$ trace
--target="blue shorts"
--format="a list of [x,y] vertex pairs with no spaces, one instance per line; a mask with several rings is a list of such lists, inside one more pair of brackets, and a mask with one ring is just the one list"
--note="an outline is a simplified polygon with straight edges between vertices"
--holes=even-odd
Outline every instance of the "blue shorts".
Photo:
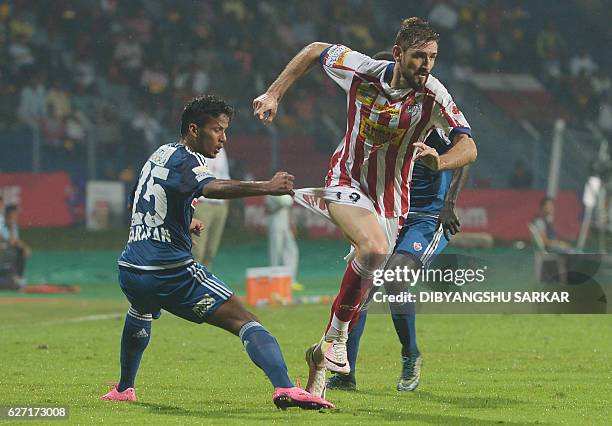
[[441,226],[438,227],[438,221],[436,217],[411,215],[405,221],[399,234],[394,251],[395,252],[402,252],[411,255],[420,261],[423,267],[427,267],[432,262],[434,258],[444,250],[448,243],[443,234],[443,230]]
[[140,314],[152,314],[153,318],[159,318],[162,308],[184,319],[197,323],[203,323],[225,302],[230,298],[233,293],[225,284],[210,272],[202,265],[194,262],[190,265],[170,270],[152,271],[142,271],[119,266],[119,282],[122,290],[132,306]]

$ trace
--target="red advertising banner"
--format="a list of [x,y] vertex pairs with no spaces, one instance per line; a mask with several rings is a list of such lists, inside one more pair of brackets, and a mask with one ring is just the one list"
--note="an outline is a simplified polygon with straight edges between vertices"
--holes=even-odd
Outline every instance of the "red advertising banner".
[[[484,190],[463,190],[459,197],[458,210],[463,232],[485,232],[490,234],[495,238],[509,240],[526,240],[530,238],[527,226],[539,213],[540,202],[546,194],[542,191],[499,189],[488,189]],[[556,230],[560,237],[566,239],[576,239],[580,228],[580,221],[581,207],[576,193],[568,191],[558,193],[555,202],[556,211],[555,220]],[[322,216],[317,215],[294,203],[293,210],[293,217],[298,227],[306,228],[307,235],[312,238],[338,238],[342,235],[331,222]],[[245,199],[245,226],[264,232],[267,226],[264,199],[259,197]]]
[[[463,232],[487,232],[496,238],[510,240],[526,240],[530,238],[527,226],[539,213],[540,202],[545,196],[544,191],[500,189],[465,190],[460,193],[458,203],[458,213]],[[576,239],[580,228],[581,212],[581,207],[576,193],[571,191],[563,191],[558,193],[555,202],[555,227],[559,237],[569,239]]]
[[57,172],[53,173],[14,173],[0,174],[0,193],[3,197],[5,205],[15,204],[19,206],[19,224],[21,228],[36,227],[64,226],[73,224],[73,220],[67,200],[72,188],[70,177],[64,172]]

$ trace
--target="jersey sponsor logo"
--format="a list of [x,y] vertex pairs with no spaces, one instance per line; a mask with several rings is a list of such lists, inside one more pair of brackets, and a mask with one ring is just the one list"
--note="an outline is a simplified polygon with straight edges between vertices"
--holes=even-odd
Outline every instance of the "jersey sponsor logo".
[[413,247],[415,251],[421,251],[422,249],[422,244],[419,242],[413,242]]
[[192,169],[192,170],[195,175],[195,179],[199,182],[203,181],[205,179],[212,177],[214,177],[210,172],[209,168],[205,165],[201,165]]
[[213,307],[215,303],[215,299],[208,295],[204,295],[202,299],[192,308],[193,311],[198,317],[203,318],[208,311]]
[[382,105],[376,102],[374,106],[376,110],[377,110],[382,114],[387,114],[393,116],[397,116],[400,114],[400,110],[392,106],[388,105]]
[[328,51],[325,61],[325,65],[329,67],[333,67],[335,65],[343,65],[346,55],[352,51],[345,46],[337,45],[331,47]]
[[454,102],[451,102],[450,106],[450,110],[452,117],[453,118],[454,118],[457,123],[454,125],[457,127],[469,127],[462,112]]
[[378,92],[374,90],[373,86],[368,83],[360,83],[357,89],[356,94],[356,100],[364,105],[371,105],[374,101],[377,96]]
[[160,147],[151,155],[150,160],[156,165],[163,167],[168,161],[177,148],[168,145],[164,145]]
[[345,50],[341,53],[340,54],[336,60],[335,65],[339,65],[342,66],[346,57],[350,51],[349,49]]
[[376,122],[366,117],[363,117],[360,123],[360,128],[359,132],[361,136],[370,141],[375,145],[389,144],[400,145],[406,133],[407,129],[395,128],[388,127],[384,125],[376,123]]

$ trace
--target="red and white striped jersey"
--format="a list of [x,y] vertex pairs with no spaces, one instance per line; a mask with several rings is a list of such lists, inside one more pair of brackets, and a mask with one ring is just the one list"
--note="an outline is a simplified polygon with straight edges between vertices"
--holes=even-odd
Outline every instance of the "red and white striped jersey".
[[446,89],[437,79],[430,74],[424,87],[420,89],[395,89],[389,86],[395,64],[388,61],[375,60],[363,54],[353,51],[342,45],[332,45],[321,54],[320,61],[326,73],[347,92],[347,103],[348,109],[346,134],[331,158],[329,171],[324,186],[347,186],[358,188],[372,199],[378,213],[386,217],[404,216],[408,211],[410,203],[409,190],[413,162],[414,142],[423,141],[434,128],[442,129],[451,140],[456,132],[470,134],[469,124]]

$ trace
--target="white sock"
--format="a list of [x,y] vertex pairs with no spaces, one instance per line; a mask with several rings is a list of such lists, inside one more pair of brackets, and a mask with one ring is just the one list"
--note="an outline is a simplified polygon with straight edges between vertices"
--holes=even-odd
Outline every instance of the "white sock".
[[348,330],[350,321],[343,321],[341,320],[334,314],[332,318],[331,324],[331,328],[332,327],[343,334],[344,334],[349,331]]

